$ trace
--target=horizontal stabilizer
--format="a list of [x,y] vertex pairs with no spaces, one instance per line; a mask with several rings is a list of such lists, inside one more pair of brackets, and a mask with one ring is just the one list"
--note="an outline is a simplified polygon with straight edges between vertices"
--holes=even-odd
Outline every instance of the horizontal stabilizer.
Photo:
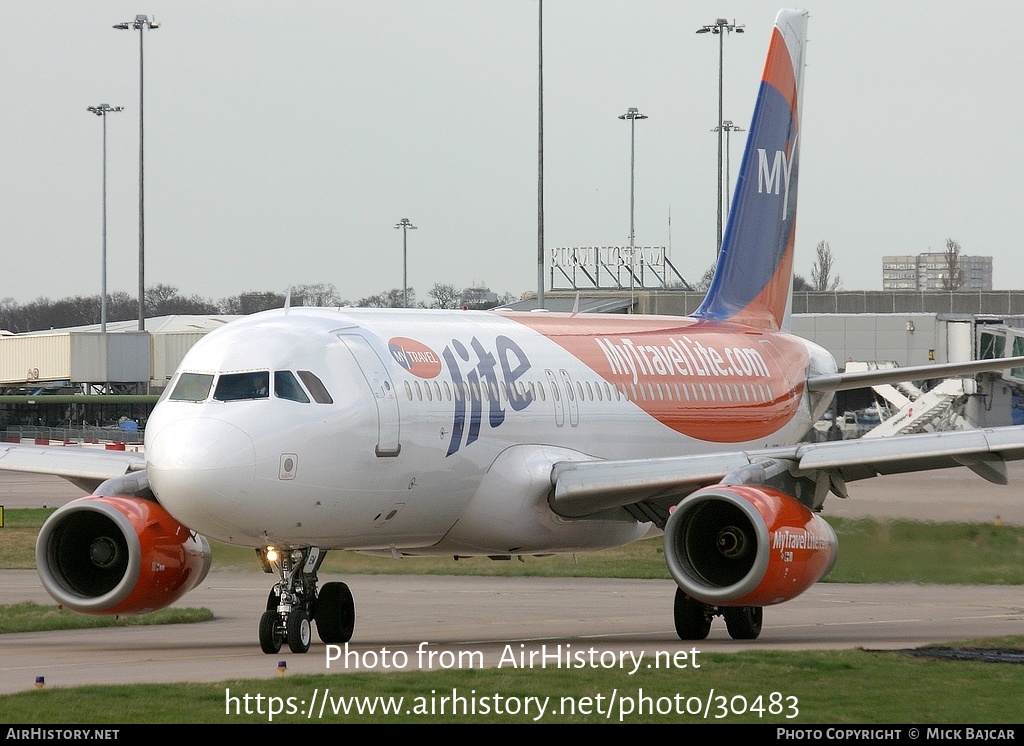
[[973,375],[978,373],[1000,371],[1024,366],[1024,357],[1011,357],[969,361],[967,362],[912,366],[879,370],[858,371],[809,377],[807,384],[808,390],[814,392],[838,391],[871,387],[876,385]]

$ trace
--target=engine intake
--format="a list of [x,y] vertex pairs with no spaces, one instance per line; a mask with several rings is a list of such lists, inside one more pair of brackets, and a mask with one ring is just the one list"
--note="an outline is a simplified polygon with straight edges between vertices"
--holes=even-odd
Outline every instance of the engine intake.
[[708,604],[723,606],[762,606],[780,603],[794,598],[827,574],[834,564],[838,546],[832,527],[792,497],[770,487],[746,485],[716,485],[693,493],[677,505],[667,521],[664,533],[666,560],[672,576],[687,595]]
[[86,614],[140,614],[166,607],[205,579],[211,563],[210,547],[206,539],[183,526],[156,502],[136,497],[108,497],[92,496],[73,501],[54,512],[44,524],[36,541],[36,564],[44,588],[61,606]]

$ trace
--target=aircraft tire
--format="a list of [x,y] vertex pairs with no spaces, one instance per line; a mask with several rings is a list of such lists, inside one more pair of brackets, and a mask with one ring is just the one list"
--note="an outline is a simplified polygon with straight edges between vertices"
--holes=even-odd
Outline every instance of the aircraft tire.
[[677,588],[675,597],[674,610],[674,618],[677,635],[683,640],[701,640],[706,639],[710,631],[711,623],[711,616],[706,605],[686,595],[682,588]]
[[276,611],[268,610],[261,616],[259,627],[259,638],[262,651],[266,654],[275,654],[279,652],[282,644],[281,636],[278,634],[277,627],[279,617]]
[[287,642],[291,652],[299,654],[306,653],[310,646],[312,634],[310,619],[305,610],[296,608],[289,614],[287,625]]
[[723,614],[729,634],[734,639],[739,640],[743,639],[748,640],[756,639],[761,632],[763,617],[763,607],[753,606],[742,606],[740,607],[724,607]]
[[347,585],[341,582],[325,583],[320,589],[315,606],[315,619],[320,639],[326,644],[338,644],[348,642],[353,634],[355,619],[354,603],[351,592]]

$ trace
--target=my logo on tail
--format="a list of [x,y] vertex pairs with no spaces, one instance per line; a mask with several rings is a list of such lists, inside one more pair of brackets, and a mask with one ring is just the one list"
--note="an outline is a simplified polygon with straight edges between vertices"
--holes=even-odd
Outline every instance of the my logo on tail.
[[[791,177],[794,160],[788,158],[785,152],[781,150],[776,150],[772,165],[769,168],[767,150],[758,147],[759,168],[758,173],[758,193],[779,194],[781,183],[784,177],[784,197],[782,213],[782,221],[787,220]],[[793,141],[792,152],[796,151],[798,136]]]

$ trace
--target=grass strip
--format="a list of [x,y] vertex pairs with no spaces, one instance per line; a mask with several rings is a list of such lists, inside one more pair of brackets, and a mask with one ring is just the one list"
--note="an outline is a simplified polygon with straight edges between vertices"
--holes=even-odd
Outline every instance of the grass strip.
[[[895,652],[846,651],[702,653],[699,669],[645,669],[632,676],[620,669],[510,669],[340,674],[228,681],[215,684],[145,685],[41,689],[0,697],[5,721],[28,724],[173,723],[532,723],[539,713],[539,702],[547,702],[541,722],[552,723],[755,723],[782,724],[1019,723],[1024,665],[930,660]],[[541,698],[527,711],[526,697]]]

